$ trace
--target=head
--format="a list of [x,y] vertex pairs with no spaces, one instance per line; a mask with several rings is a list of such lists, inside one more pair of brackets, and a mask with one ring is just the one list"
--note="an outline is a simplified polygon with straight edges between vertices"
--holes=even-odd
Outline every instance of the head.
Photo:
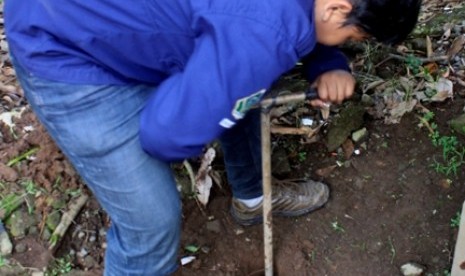
[[416,24],[420,8],[421,0],[315,0],[314,16],[317,38],[318,42],[327,45],[338,45],[350,40],[362,40],[369,37],[373,37],[380,42],[388,44],[395,44],[403,41],[412,30]]

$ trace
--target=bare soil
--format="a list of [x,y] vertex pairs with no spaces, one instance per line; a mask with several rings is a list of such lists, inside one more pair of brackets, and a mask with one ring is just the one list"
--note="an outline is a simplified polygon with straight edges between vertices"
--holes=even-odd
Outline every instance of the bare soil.
[[[295,218],[273,218],[275,266],[276,275],[401,275],[400,267],[407,262],[414,262],[424,267],[424,275],[439,276],[449,275],[458,230],[454,221],[465,198],[465,170],[460,166],[457,175],[445,176],[434,169],[434,162],[443,158],[441,149],[432,145],[428,130],[419,126],[418,110],[403,116],[399,124],[386,125],[382,118],[365,115],[363,125],[368,131],[367,137],[352,146],[361,153],[344,156],[349,150],[328,152],[324,140],[305,145],[298,136],[273,136],[273,149],[283,149],[291,167],[291,173],[276,175],[279,179],[312,178],[328,183],[332,197],[324,207],[310,214]],[[48,249],[51,232],[48,225],[49,219],[56,212],[62,213],[70,201],[80,194],[89,192],[72,167],[39,123],[27,104],[17,84],[4,47],[0,43],[0,96],[0,114],[24,107],[22,116],[13,120],[13,129],[0,122],[0,201],[12,194],[24,196],[25,202],[14,212],[32,218],[25,232],[14,237],[3,209],[0,214],[14,245],[13,255],[0,259],[0,275],[29,275],[48,266],[47,275],[102,275],[106,230],[111,221],[92,196],[66,233],[53,250]],[[226,184],[221,188],[214,185],[209,204],[202,210],[192,198],[186,197],[183,201],[183,235],[179,257],[195,256],[195,260],[182,268],[185,275],[263,275],[263,225],[244,227],[237,225],[229,214],[231,194]],[[423,105],[434,113],[439,131],[445,135],[456,135],[463,148],[465,140],[460,134],[452,133],[447,122],[463,113],[465,102],[465,90],[456,76],[453,98],[440,103]],[[391,59],[371,72],[384,78],[398,78],[407,74],[405,64],[395,68]],[[426,21],[450,6],[459,5],[459,0],[436,1],[430,0],[424,14]],[[370,57],[356,50],[354,56],[365,56],[354,61],[355,72],[365,71]],[[439,44],[443,30],[439,29],[433,38],[435,50],[442,53],[448,49],[447,44]],[[38,150],[10,167],[6,163],[32,149]],[[224,177],[222,161],[216,160],[213,168]],[[26,181],[34,183],[34,192],[27,192]],[[465,22],[456,31],[457,37],[465,32]],[[453,64],[462,64],[459,72],[463,72],[463,58]],[[372,65],[381,62],[382,57],[372,61]],[[194,252],[185,248],[199,248]],[[424,52],[413,50],[422,56]]]
[[[361,154],[352,156],[342,165],[325,178],[319,177],[314,171],[335,163],[336,157],[327,151],[323,143],[300,145],[298,139],[290,138],[275,141],[278,146],[283,142],[297,145],[289,153],[293,171],[289,178],[312,176],[329,184],[331,188],[331,199],[325,207],[310,214],[297,218],[274,218],[275,269],[279,275],[399,275],[399,267],[406,262],[413,261],[426,267],[426,275],[441,275],[450,268],[457,230],[451,226],[451,220],[460,209],[463,201],[465,175],[462,168],[449,186],[445,176],[435,172],[432,166],[433,160],[440,157],[441,152],[432,145],[426,130],[418,127],[418,119],[411,114],[404,117],[399,125],[386,125],[382,122],[368,118],[364,121],[370,135],[365,141],[366,149],[359,147]],[[196,261],[183,267],[185,275],[260,275],[263,264],[263,231],[261,225],[244,228],[236,224],[229,215],[230,193],[227,187],[221,189],[215,186],[208,206],[203,212],[191,198],[184,201],[184,220],[182,246],[194,245],[202,249],[195,253]],[[74,267],[91,271],[102,268],[105,238],[102,232],[109,220],[93,198],[85,207],[55,253],[56,258],[71,255]],[[16,124],[37,125],[32,134],[36,139],[26,137],[22,140],[4,141],[3,145],[11,152],[23,152],[23,141],[41,147],[35,159],[21,164],[19,168],[23,177],[31,177],[41,186],[47,188],[52,179],[46,180],[50,170],[66,172],[60,174],[70,177],[60,185],[81,185],[77,176],[66,169],[69,165],[57,148],[51,145],[48,136],[31,115],[26,115]],[[14,245],[27,241],[28,249],[25,253],[14,253],[12,257],[24,266],[40,267],[48,263],[46,243],[40,239],[38,234],[29,234],[27,238],[14,240]],[[460,97],[455,102],[450,101],[433,107],[441,128],[447,128],[444,122],[458,114],[465,101]],[[295,150],[307,153],[305,162],[292,156]],[[83,247],[92,258],[91,262],[79,254]],[[181,249],[180,257],[193,254]],[[214,168],[221,171],[221,163]],[[45,206],[40,213],[47,214]]]

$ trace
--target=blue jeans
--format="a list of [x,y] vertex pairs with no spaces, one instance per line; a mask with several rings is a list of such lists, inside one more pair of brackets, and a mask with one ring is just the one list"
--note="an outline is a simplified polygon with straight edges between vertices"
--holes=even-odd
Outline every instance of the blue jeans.
[[[170,165],[149,156],[140,147],[138,134],[139,128],[139,116],[146,100],[151,93],[156,93],[156,87],[145,85],[80,85],[44,80],[27,71],[13,60],[18,78],[29,102],[38,117],[58,145],[67,156],[105,210],[111,218],[111,225],[107,235],[107,248],[105,258],[105,276],[134,275],[169,275],[177,269],[181,227],[181,203]],[[260,147],[257,114],[251,114],[237,127],[228,131],[221,138],[225,156],[227,171],[234,196],[240,198],[251,198],[261,195]]]

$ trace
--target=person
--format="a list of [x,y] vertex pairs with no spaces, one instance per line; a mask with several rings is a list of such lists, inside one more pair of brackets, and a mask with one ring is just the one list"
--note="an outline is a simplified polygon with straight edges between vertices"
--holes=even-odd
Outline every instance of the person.
[[[6,0],[4,10],[5,27],[13,64],[30,105],[53,138],[72,163],[110,217],[112,222],[108,233],[104,275],[170,275],[178,269],[177,255],[180,241],[181,204],[169,163],[200,155],[205,144],[219,138],[224,152],[226,170],[233,196],[231,213],[238,223],[250,225],[261,221],[261,167],[257,112],[249,110],[251,105],[259,101],[277,78],[294,67],[300,59],[305,63],[304,74],[318,88],[319,98],[312,103],[318,106],[328,102],[339,103],[353,94],[355,83],[344,56],[334,47],[349,40],[363,40],[372,36],[381,42],[394,44],[405,39],[416,23],[421,0],[215,0],[194,1],[190,0],[102,1]],[[301,215],[322,206],[328,199],[330,189],[321,182],[308,181],[300,184],[274,188],[272,212],[287,216]]]

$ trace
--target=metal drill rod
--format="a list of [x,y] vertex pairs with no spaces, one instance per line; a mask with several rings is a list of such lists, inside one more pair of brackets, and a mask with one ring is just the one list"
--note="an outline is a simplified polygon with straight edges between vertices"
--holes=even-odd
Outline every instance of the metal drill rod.
[[273,248],[272,225],[272,191],[271,182],[272,178],[271,173],[271,154],[270,111],[273,106],[302,101],[309,99],[316,99],[318,96],[317,90],[311,88],[308,91],[275,97],[262,100],[260,104],[261,108],[261,136],[262,158],[262,172],[263,202],[264,249],[265,276],[273,276]]

